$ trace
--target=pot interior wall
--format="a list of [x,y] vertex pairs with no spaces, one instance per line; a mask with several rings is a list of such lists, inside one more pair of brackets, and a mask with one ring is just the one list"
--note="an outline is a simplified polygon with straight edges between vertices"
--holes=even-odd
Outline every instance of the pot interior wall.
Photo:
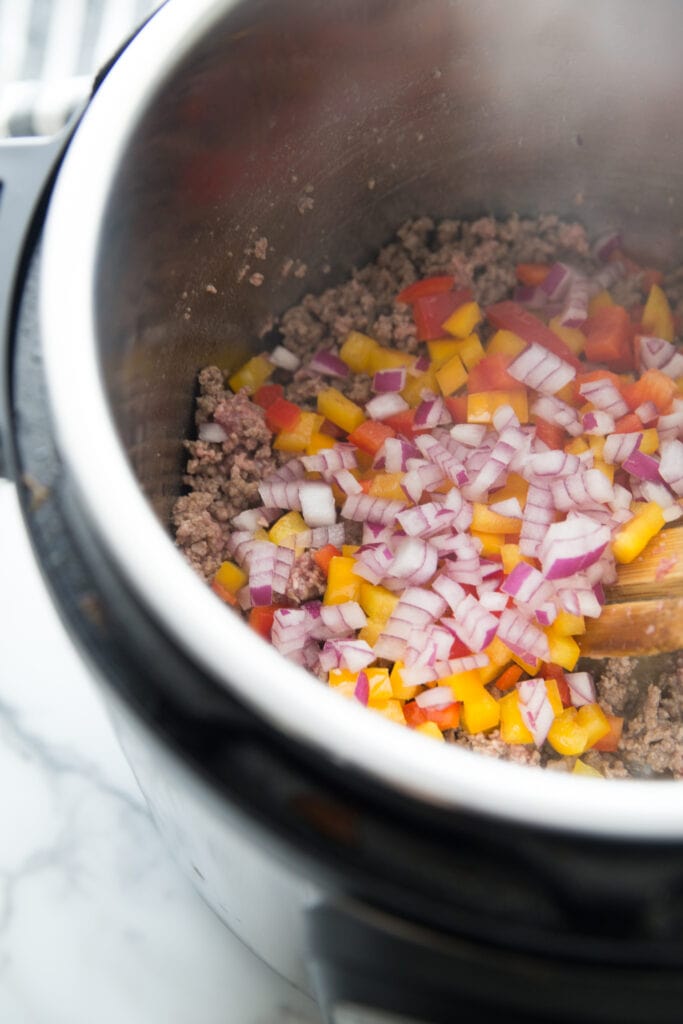
[[[260,345],[274,317],[307,292],[320,290],[372,255],[405,218],[421,214],[461,217],[552,212],[584,222],[592,232],[620,225],[630,251],[662,265],[680,258],[683,148],[679,109],[683,76],[679,42],[683,11],[675,0],[645,6],[638,0],[596,0],[590,5],[572,0],[420,0],[253,0],[216,6],[215,25],[187,50],[146,108],[139,111],[111,192],[97,270],[98,342],[115,420],[140,481],[163,520],[180,486],[181,440],[191,424],[193,385],[198,368],[210,362],[233,368]],[[256,239],[268,239],[268,258],[260,261],[251,250]],[[264,275],[259,287],[249,280],[255,272]]]

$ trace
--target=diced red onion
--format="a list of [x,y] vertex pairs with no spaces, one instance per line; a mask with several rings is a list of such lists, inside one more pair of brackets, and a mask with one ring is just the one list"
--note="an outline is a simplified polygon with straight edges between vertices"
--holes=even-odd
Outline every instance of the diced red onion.
[[548,661],[549,655],[548,641],[544,633],[516,609],[508,608],[503,611],[498,624],[498,636],[511,650],[526,662],[532,663],[538,658]]
[[628,458],[630,454],[638,448],[643,437],[642,432],[613,433],[606,437],[602,455],[604,461],[609,464],[621,464]]
[[550,586],[538,569],[525,562],[519,562],[505,579],[501,586],[502,592],[513,597],[516,603],[526,605],[533,611],[544,603],[550,591]]
[[300,362],[299,357],[281,345],[277,345],[270,353],[268,358],[272,364],[278,367],[292,372],[298,369]]
[[580,394],[589,402],[598,409],[608,412],[616,419],[628,413],[629,408],[615,384],[608,377],[590,381],[584,381],[579,388]]
[[522,353],[515,358],[508,368],[508,373],[518,381],[544,394],[552,394],[558,391],[576,377],[576,369],[555,354],[535,343],[531,343]]
[[430,394],[429,397],[425,397],[417,407],[415,412],[414,423],[415,427],[433,428],[439,425],[444,411],[444,404],[442,399],[438,396]]
[[462,463],[439,441],[427,433],[416,438],[416,445],[426,458],[438,467],[446,477],[459,486],[464,485],[468,480],[468,474]]
[[327,672],[335,668],[346,668],[352,671],[360,671],[372,663],[376,658],[376,654],[364,640],[358,640],[333,639],[325,641],[320,656],[320,664],[322,669]]
[[480,604],[488,611],[496,613],[504,610],[507,604],[507,598],[505,594],[500,592],[498,588],[498,581],[491,581],[492,589],[487,591],[482,588],[487,585],[490,581],[484,581],[482,585],[478,590]]
[[345,378],[349,375],[349,368],[340,357],[328,349],[319,349],[313,356],[308,365],[308,369],[321,375]]
[[648,427],[656,422],[659,416],[659,411],[654,402],[647,400],[639,405],[635,410],[635,414],[640,420],[644,426]]
[[[441,485],[444,480],[443,471],[436,465],[420,459],[420,464],[409,469],[405,474],[401,482],[401,486],[409,498],[416,503],[420,501],[423,491],[430,491]],[[419,460],[410,460],[412,464]]]
[[403,593],[392,615],[404,615],[415,616],[421,614],[427,617],[428,622],[439,619],[446,610],[446,601],[439,594],[418,587],[410,586]]
[[615,422],[614,417],[609,413],[602,410],[596,409],[583,414],[582,421],[583,432],[590,435],[599,436],[605,436],[614,430]]
[[264,483],[279,482],[290,482],[296,480],[302,480],[306,474],[306,470],[300,459],[295,457],[290,459],[275,470],[265,478]]
[[410,407],[404,398],[396,392],[389,392],[382,394],[378,394],[367,402],[365,406],[365,410],[369,417],[374,420],[383,420],[406,410]]
[[557,591],[557,599],[562,609],[571,615],[597,618],[601,613],[601,605],[592,587],[588,586],[582,586],[573,578],[570,587],[559,587]]
[[622,249],[622,237],[620,233],[616,231],[611,231],[602,235],[595,241],[592,251],[596,258],[602,262],[606,262],[611,254],[616,250]]
[[674,400],[672,413],[660,416],[657,422],[657,429],[660,441],[669,440],[683,437],[683,402],[679,403]]
[[301,483],[297,480],[288,481],[270,480],[259,484],[259,493],[264,505],[274,508],[301,511],[300,489]]
[[273,644],[281,653],[286,654],[290,651],[302,646],[309,635],[313,624],[311,618],[305,609],[279,608],[274,613],[271,639]]
[[399,501],[377,498],[364,493],[356,495],[348,495],[341,510],[341,516],[346,519],[359,522],[371,521],[387,525],[393,523],[398,513],[406,507],[405,503]]
[[393,557],[393,551],[385,542],[362,545],[356,553],[356,565],[354,569],[355,574],[367,580],[372,584],[376,584],[388,573]]
[[483,442],[487,429],[486,425],[482,424],[455,424],[450,430],[451,437],[459,443],[471,448],[478,448]]
[[508,518],[521,519],[523,514],[519,501],[515,496],[502,501],[490,503],[490,510]]
[[419,456],[418,449],[410,443],[400,438],[387,437],[383,445],[386,472],[391,473],[404,472],[407,467],[407,459]]
[[659,466],[659,475],[671,488],[678,496],[683,495],[683,443],[676,439],[663,441],[660,446],[661,456]]
[[588,315],[588,304],[590,295],[588,279],[576,276],[570,283],[563,309],[560,315],[561,325],[572,328],[578,328],[584,323]]
[[465,597],[466,593],[462,586],[455,580],[442,573],[435,578],[432,584],[432,588],[448,605],[454,613]]
[[437,563],[437,554],[435,549],[425,541],[417,537],[406,537],[396,545],[393,559],[390,568],[390,574],[397,578],[407,580],[415,586],[426,583],[436,573]]
[[429,370],[431,363],[429,356],[423,352],[417,358],[412,366],[408,368],[408,371],[411,376],[419,376]]
[[299,493],[302,515],[307,525],[312,528],[333,525],[336,520],[336,508],[334,496],[331,486],[322,482],[312,481],[299,484]]
[[544,679],[534,678],[519,683],[517,687],[520,713],[524,723],[531,733],[537,748],[541,747],[546,739],[554,718],[554,714],[548,698]]
[[482,652],[492,641],[498,628],[498,620],[489,612],[471,595],[467,595],[458,605],[455,629],[456,637],[474,653]]
[[551,625],[557,616],[557,609],[555,605],[552,601],[547,601],[535,610],[535,617],[539,624],[544,628]]
[[370,688],[367,673],[362,669],[358,674],[354,691],[354,698],[359,701],[362,705],[368,706]]
[[585,469],[573,475],[553,482],[551,489],[553,503],[558,510],[580,509],[605,504],[614,500],[614,488],[604,473],[597,469]]
[[649,336],[640,336],[638,340],[640,361],[642,366],[645,370],[653,368],[657,369],[674,379],[683,376],[683,353],[679,352],[671,342],[661,338]]
[[551,449],[545,452],[529,454],[525,460],[523,475],[527,480],[534,481],[548,479],[555,479],[576,474],[580,468],[580,463],[576,456],[558,449]]
[[362,493],[362,486],[354,475],[347,469],[341,469],[331,475],[333,480],[344,494],[349,495],[354,495]]
[[363,628],[367,623],[367,618],[361,606],[355,600],[336,604],[324,605],[320,606],[320,617],[325,626],[336,635],[345,634]]
[[594,681],[592,675],[587,672],[578,672],[576,673],[565,673],[565,678],[569,686],[570,698],[573,706],[578,707],[596,703],[596,690]]
[[406,383],[406,371],[405,367],[378,370],[374,375],[373,382],[373,389],[376,393],[397,392],[402,391]]
[[251,552],[255,544],[260,543],[254,539],[251,531],[233,531],[229,536],[226,545],[226,553],[242,568],[248,567]]
[[632,475],[642,480],[657,482],[661,480],[658,460],[638,450],[634,450],[622,464],[622,468]]
[[263,505],[258,507],[245,510],[234,517],[231,521],[232,527],[239,531],[249,531],[253,533],[257,529],[271,525],[276,519],[280,518],[282,514],[281,509],[271,508],[267,508]]
[[425,691],[417,695],[415,699],[417,704],[423,708],[440,708],[448,706],[455,703],[452,688],[446,685],[441,685]]
[[459,658],[449,659],[449,664],[450,672],[454,674],[474,670],[485,667],[489,664],[489,657],[483,652],[478,653],[465,656]]
[[575,275],[575,270],[560,262],[556,262],[551,267],[548,273],[539,287],[543,290],[549,300],[555,302],[563,299],[565,296]]
[[198,430],[198,436],[200,441],[211,443],[221,443],[228,439],[228,433],[219,423],[211,421],[200,424]]
[[576,409],[554,395],[540,395],[531,406],[532,414],[557,425],[562,427],[572,436],[577,436],[582,433],[582,427]]
[[605,526],[599,525],[585,515],[573,514],[564,521],[551,524],[539,546],[538,554],[545,577],[549,580],[565,578],[589,566],[599,559],[610,540],[610,530]]
[[302,456],[300,460],[307,471],[331,474],[342,469],[352,469],[357,467],[356,450],[354,445],[337,443],[332,447],[321,450],[314,455]]

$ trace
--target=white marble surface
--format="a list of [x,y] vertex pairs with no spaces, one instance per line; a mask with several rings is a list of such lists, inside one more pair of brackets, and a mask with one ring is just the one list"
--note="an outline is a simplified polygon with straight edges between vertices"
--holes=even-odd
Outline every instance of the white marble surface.
[[248,952],[209,910],[172,861],[158,837],[131,772],[120,751],[95,690],[50,604],[21,525],[14,489],[0,482],[0,651],[0,1021],[4,1024],[285,1024],[315,1024],[319,1019],[309,1001]]

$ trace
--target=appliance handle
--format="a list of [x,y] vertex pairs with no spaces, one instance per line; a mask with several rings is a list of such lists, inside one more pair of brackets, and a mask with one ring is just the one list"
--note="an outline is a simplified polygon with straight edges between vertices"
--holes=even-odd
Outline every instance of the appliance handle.
[[329,897],[308,909],[306,923],[307,965],[325,1024],[463,1024],[502,1019],[507,1024],[569,1024],[580,1019],[585,1024],[641,1024],[645,1020],[668,1024],[679,1021],[683,984],[679,972],[549,960],[459,937],[442,935],[358,903],[345,896]]

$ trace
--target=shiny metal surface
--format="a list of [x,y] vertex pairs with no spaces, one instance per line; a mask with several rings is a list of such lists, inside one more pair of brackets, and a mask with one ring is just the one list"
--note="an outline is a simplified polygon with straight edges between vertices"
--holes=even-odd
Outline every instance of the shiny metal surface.
[[[406,216],[555,212],[582,219],[592,231],[622,225],[630,251],[664,262],[681,257],[682,149],[679,108],[683,75],[678,49],[683,10],[675,0],[644,6],[636,0],[475,2],[460,0],[324,0],[227,2],[170,0],[120,60],[97,94],[72,144],[49,212],[42,283],[42,317],[48,378],[61,455],[103,544],[123,569],[133,590],[215,679],[240,693],[283,729],[341,764],[354,763],[394,786],[446,807],[469,807],[506,818],[617,835],[683,835],[683,791],[676,783],[600,783],[521,768],[424,741],[339,700],[278,655],[220,607],[175,551],[164,524],[178,481],[195,374],[207,361],[234,367],[255,347],[273,315],[368,257]],[[265,282],[256,289],[242,272],[251,242],[267,235],[274,254],[260,266]],[[290,257],[307,263],[305,278],[282,277],[282,263]],[[308,185],[314,208],[302,216],[297,202]]]

